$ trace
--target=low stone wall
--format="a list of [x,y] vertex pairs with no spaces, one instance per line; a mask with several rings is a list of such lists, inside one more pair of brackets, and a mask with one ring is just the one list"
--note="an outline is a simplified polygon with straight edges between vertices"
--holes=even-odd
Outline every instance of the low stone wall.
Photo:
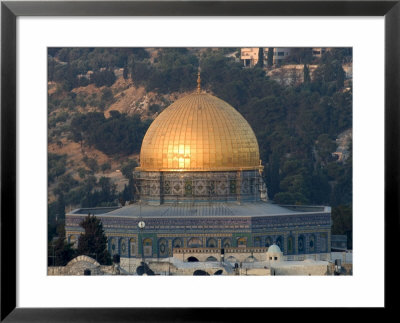
[[282,258],[286,261],[303,261],[309,259],[317,261],[331,261],[331,258],[330,253],[317,253],[315,254],[311,254],[291,255],[287,255]]
[[[224,261],[232,263],[248,262],[261,261],[266,261],[267,259],[266,253],[269,248],[257,247],[252,247],[242,248],[238,247],[236,248],[225,248]],[[173,248],[173,257],[182,261],[187,262],[190,257],[195,257],[199,262],[204,262],[211,257],[215,258],[215,261],[221,261],[221,248]]]
[[238,273],[242,272],[241,273],[241,275],[253,276],[270,276],[271,274],[271,269],[269,268],[247,268],[245,269],[237,270]]
[[279,263],[271,265],[271,275],[286,275],[315,276],[319,276],[328,275],[328,263],[324,264],[305,264],[301,265],[299,264],[295,264],[291,265],[286,263],[284,264],[277,264]]
[[[145,259],[146,263],[153,272],[157,275],[193,275],[194,271],[201,268],[197,268],[190,265],[195,265],[195,263],[188,263],[180,268],[178,268],[172,263],[161,261],[154,259]],[[121,262],[120,265],[122,269],[131,274],[136,274],[136,269],[140,264],[141,260],[132,258],[121,258]],[[207,265],[200,269],[206,271],[210,275],[214,275],[217,270],[223,270],[223,275],[227,275],[226,270],[221,266],[214,266],[213,267],[211,263],[207,263]],[[208,264],[210,267],[207,267]]]
[[137,267],[140,266],[141,259],[133,258],[122,258],[121,256],[120,261],[120,266],[127,272],[133,274],[137,273],[136,272]]

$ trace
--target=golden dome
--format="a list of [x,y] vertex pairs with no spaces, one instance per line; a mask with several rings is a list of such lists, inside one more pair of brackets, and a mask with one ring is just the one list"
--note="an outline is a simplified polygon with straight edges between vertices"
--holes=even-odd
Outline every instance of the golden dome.
[[140,166],[137,170],[148,171],[215,171],[260,169],[259,149],[256,137],[250,126],[240,113],[226,102],[216,97],[206,93],[193,93],[178,100],[172,104],[157,117],[150,126],[143,140],[140,156]]

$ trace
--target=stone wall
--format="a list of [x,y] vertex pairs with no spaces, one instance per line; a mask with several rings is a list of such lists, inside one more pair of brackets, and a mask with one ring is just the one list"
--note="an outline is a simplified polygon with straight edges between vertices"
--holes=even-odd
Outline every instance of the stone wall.
[[242,270],[242,274],[244,275],[253,276],[270,276],[271,274],[271,269],[269,268],[248,268],[244,270]]
[[[266,261],[267,259],[266,253],[269,248],[257,247],[251,247],[243,248],[237,247],[239,248],[225,248],[225,253],[223,258],[221,255],[221,248],[173,248],[173,257],[180,260],[184,262],[188,261],[190,257],[195,257],[199,262],[211,261],[223,261],[233,263],[245,262]],[[211,257],[216,259],[212,260]]]
[[276,263],[271,265],[271,275],[290,275],[315,276],[319,276],[328,275],[328,263],[323,264],[319,262],[315,264],[295,264],[291,265],[286,263],[284,264],[280,264]]

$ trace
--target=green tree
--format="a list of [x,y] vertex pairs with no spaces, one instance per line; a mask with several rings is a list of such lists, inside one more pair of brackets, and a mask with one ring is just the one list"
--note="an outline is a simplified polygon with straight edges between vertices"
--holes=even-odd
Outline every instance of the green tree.
[[305,197],[304,195],[298,192],[293,193],[289,192],[280,192],[275,195],[274,199],[276,203],[284,205],[301,205],[308,204],[309,202]]
[[268,166],[266,172],[267,173],[266,180],[268,190],[268,194],[269,198],[274,199],[275,194],[279,192],[280,188],[280,179],[279,172],[280,162],[278,154],[274,153],[272,153],[269,158],[269,161]]
[[318,153],[318,154],[322,161],[327,162],[333,159],[332,154],[335,150],[336,149],[336,145],[335,141],[330,138],[328,134],[321,134],[318,138],[316,142],[316,146]]
[[116,184],[112,184],[110,178],[106,177],[102,176],[104,177],[100,177],[98,184],[101,187],[100,196],[101,201],[106,202],[110,202],[114,200],[116,192]]
[[133,177],[133,172],[134,168],[138,166],[136,160],[129,159],[121,168],[121,172],[125,178],[130,179]]
[[114,72],[110,70],[105,70],[103,71],[98,71],[94,72],[91,78],[91,81],[97,86],[95,87],[107,86],[111,86],[116,80],[116,78]]
[[127,66],[124,66],[123,73],[123,77],[125,80],[129,78],[128,77],[129,71]]
[[84,168],[81,167],[77,169],[78,174],[81,179],[84,179],[89,172]]
[[273,63],[273,60],[274,48],[268,48],[267,61],[268,67],[272,67]]
[[291,48],[290,56],[289,57],[286,61],[289,63],[300,64],[308,64],[312,62],[313,58],[312,53],[312,49],[310,48]]
[[94,173],[98,172],[99,168],[98,164],[96,159],[85,156],[82,160],[83,160],[87,167]]
[[102,224],[100,220],[93,215],[88,214],[88,216],[80,223],[81,227],[85,229],[85,233],[81,234],[78,241],[78,247],[77,251],[78,255],[86,255],[90,257],[95,258],[100,264],[105,265],[111,265],[111,257],[107,249],[107,238],[104,232]]
[[49,153],[48,156],[48,182],[51,183],[58,177],[64,174],[66,171],[67,155],[60,155]]
[[352,205],[340,205],[333,208],[332,211],[332,234],[343,235],[347,235],[348,243],[348,248],[351,249],[352,247]]
[[304,83],[306,83],[306,84],[311,82],[311,79],[308,65],[306,64],[304,64],[304,71],[303,69],[304,77]]
[[264,66],[264,50],[263,48],[259,48],[258,59],[257,65],[256,66],[263,68]]
[[55,194],[60,195],[67,192],[78,185],[78,181],[77,181],[73,178],[71,174],[65,174],[59,178],[57,187],[56,188],[54,191]]
[[106,104],[111,104],[114,99],[114,97],[111,89],[109,88],[104,88],[102,91],[101,101],[105,103]]
[[101,165],[101,169],[103,173],[106,171],[111,169],[111,163],[108,161],[106,162]]
[[75,257],[76,251],[72,248],[72,244],[66,242],[65,235],[64,235],[51,242],[48,246],[48,266],[64,266],[71,260]]
[[328,55],[325,63],[321,64],[314,72],[315,77],[315,81],[323,85],[330,85],[326,83],[332,83],[336,89],[341,89],[344,85],[345,73],[343,69],[340,61],[334,59],[334,56]]

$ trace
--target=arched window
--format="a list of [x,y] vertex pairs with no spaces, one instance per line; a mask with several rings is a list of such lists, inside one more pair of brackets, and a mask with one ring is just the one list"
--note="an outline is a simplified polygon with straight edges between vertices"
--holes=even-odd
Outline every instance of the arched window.
[[266,237],[265,242],[265,247],[269,247],[272,243],[272,238],[270,237]]
[[182,248],[183,246],[182,240],[179,238],[175,238],[177,239],[174,239],[172,244],[173,248]]
[[206,261],[211,262],[217,262],[218,261],[215,257],[211,256],[209,256],[206,260]]
[[217,248],[217,241],[213,238],[209,238],[211,239],[208,239],[207,243],[207,247],[213,248]]
[[152,240],[151,238],[147,238],[143,240],[143,252],[146,257],[152,256]]
[[255,237],[254,240],[254,247],[260,247],[261,245],[261,238],[259,237]]
[[229,238],[225,238],[227,239],[224,239],[222,244],[224,248],[228,248],[231,247],[231,240]]
[[202,247],[202,240],[199,238],[195,237],[190,239],[189,239],[188,243],[188,247],[191,248],[198,248]]
[[143,240],[143,245],[146,246],[152,246],[152,240],[149,238],[147,238]]
[[188,258],[187,261],[190,262],[198,262],[199,261],[196,257],[192,256]]
[[276,244],[280,249],[282,253],[284,252],[283,243],[283,238],[282,236],[278,236],[276,239],[275,244],[276,242]]
[[238,247],[243,247],[244,249],[247,245],[247,239],[246,237],[243,237],[239,238],[237,242],[238,242]]

